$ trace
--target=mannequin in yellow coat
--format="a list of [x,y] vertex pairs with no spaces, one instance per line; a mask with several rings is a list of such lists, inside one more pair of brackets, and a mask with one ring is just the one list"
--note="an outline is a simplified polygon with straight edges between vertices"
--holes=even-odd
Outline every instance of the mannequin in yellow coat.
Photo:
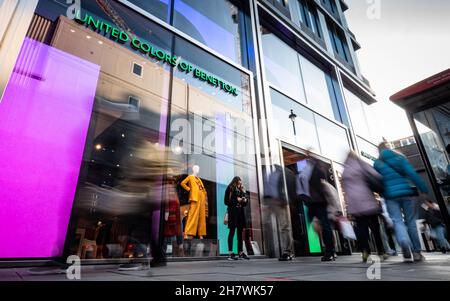
[[201,180],[198,176],[200,168],[198,165],[193,165],[193,174],[188,176],[181,182],[181,186],[186,190],[189,191],[189,211],[186,224],[185,231],[185,239],[195,236],[198,236],[201,240],[207,234],[206,231],[207,202],[207,193],[203,184]]

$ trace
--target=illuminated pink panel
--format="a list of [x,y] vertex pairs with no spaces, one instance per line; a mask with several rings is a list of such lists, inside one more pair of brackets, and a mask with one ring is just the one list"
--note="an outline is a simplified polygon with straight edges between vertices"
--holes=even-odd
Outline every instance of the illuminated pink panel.
[[26,38],[11,78],[0,104],[0,258],[29,258],[61,256],[73,202],[99,74],[99,66],[35,41]]

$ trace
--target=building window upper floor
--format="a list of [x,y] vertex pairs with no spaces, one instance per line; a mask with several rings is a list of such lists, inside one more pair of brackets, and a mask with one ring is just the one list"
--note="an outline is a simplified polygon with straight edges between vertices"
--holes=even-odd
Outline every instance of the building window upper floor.
[[250,31],[250,24],[248,15],[245,11],[243,1],[215,0],[202,1],[194,0],[128,0],[133,4],[142,9],[154,15],[167,23],[172,25],[192,38],[200,42],[238,64],[248,67],[246,61],[247,37]]
[[314,60],[310,59],[308,55],[299,53],[295,48],[290,46],[266,28],[262,26],[261,30],[263,49],[263,54],[266,78],[269,84],[299,102],[306,105],[315,111],[331,119],[336,120],[345,124],[345,117],[343,117],[339,102],[341,93],[336,83],[332,72]]

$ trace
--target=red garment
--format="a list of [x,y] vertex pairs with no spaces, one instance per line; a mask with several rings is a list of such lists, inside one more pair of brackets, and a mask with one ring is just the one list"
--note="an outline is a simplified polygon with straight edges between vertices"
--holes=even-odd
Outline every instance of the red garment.
[[165,209],[169,214],[167,221],[165,221],[164,233],[165,237],[178,236],[182,235],[181,227],[181,223],[180,204],[178,199],[175,193],[170,189],[169,195],[168,208]]

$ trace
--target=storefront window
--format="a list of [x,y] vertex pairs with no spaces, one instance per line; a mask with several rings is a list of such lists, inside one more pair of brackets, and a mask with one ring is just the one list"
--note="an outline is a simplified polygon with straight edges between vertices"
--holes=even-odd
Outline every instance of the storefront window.
[[[262,254],[262,247],[254,133],[249,76],[153,23],[124,5],[112,0],[105,6],[93,1],[82,1],[82,11],[75,20],[66,17],[67,8],[54,1],[40,1],[33,20],[9,84],[0,103],[1,172],[0,184],[6,205],[2,206],[0,236],[11,248],[0,247],[0,258],[18,258],[53,257],[75,254],[84,259],[139,258],[160,256],[164,253],[175,256],[213,256],[228,253],[227,242],[228,229],[223,223],[225,189],[234,176],[240,176],[250,198],[246,211],[247,215],[246,251],[250,254]],[[201,210],[205,217],[202,230],[184,239],[191,208],[180,195],[179,183],[195,170],[194,165],[199,168],[197,176],[205,193]],[[14,221],[5,217],[22,216]],[[35,37],[34,32],[45,33]]]
[[174,0],[174,26],[205,45],[231,59],[238,64],[242,64],[241,49],[241,35],[239,27],[241,22],[238,7],[226,0],[210,0],[206,1],[186,0]]
[[439,187],[448,209],[450,209],[450,112],[450,105],[447,103],[413,115],[414,119],[429,161],[433,170],[434,176]]

